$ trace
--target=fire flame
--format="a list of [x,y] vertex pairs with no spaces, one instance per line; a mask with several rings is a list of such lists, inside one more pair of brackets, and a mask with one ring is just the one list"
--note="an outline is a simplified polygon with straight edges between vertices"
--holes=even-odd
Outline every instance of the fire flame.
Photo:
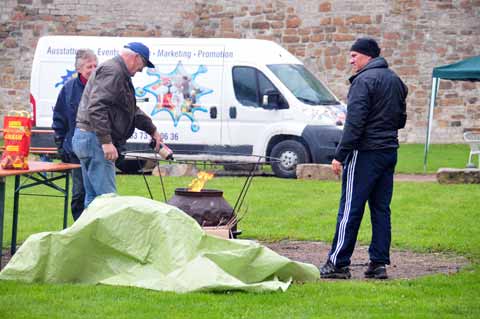
[[197,174],[197,178],[196,178],[190,183],[188,187],[188,191],[195,192],[200,192],[204,186],[207,181],[213,179],[214,175],[215,174],[202,171]]

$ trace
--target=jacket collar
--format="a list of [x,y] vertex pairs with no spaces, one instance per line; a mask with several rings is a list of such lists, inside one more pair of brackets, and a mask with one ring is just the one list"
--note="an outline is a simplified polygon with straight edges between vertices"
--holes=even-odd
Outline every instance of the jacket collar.
[[349,82],[352,83],[354,79],[362,73],[368,70],[378,68],[388,68],[388,64],[386,60],[382,57],[380,56],[370,60],[360,71],[353,75],[349,78]]
[[125,63],[123,59],[119,56],[116,56],[112,59],[115,61],[119,64],[121,69],[125,76],[126,77],[131,78],[131,76]]
[[88,80],[84,77],[83,76],[82,74],[78,73],[78,78],[80,82],[81,82],[83,86],[85,86]]

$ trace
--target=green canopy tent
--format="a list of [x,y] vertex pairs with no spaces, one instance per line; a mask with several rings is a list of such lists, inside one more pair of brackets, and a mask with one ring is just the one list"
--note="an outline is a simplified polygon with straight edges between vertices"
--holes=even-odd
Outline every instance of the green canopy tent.
[[433,118],[433,113],[436,102],[436,98],[439,86],[440,79],[468,81],[480,81],[480,56],[475,56],[453,64],[437,67],[433,69],[432,78],[432,86],[430,103],[428,115],[428,120],[424,156],[424,172],[426,172],[427,162],[427,157],[429,148]]

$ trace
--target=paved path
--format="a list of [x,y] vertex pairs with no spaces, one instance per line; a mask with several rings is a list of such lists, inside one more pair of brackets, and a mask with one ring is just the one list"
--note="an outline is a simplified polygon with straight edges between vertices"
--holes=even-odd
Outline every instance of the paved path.
[[395,174],[394,179],[395,181],[410,182],[437,182],[436,174]]

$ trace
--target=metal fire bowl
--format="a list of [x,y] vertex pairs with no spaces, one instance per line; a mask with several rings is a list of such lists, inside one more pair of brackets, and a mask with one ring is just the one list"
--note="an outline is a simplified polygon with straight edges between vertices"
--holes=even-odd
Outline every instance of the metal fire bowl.
[[211,189],[204,189],[199,192],[194,192],[190,191],[186,188],[177,188],[173,197],[167,201],[167,203],[180,209],[192,217],[202,226],[218,226],[225,225],[233,218],[234,214],[233,209],[227,201],[223,197],[223,191]]

